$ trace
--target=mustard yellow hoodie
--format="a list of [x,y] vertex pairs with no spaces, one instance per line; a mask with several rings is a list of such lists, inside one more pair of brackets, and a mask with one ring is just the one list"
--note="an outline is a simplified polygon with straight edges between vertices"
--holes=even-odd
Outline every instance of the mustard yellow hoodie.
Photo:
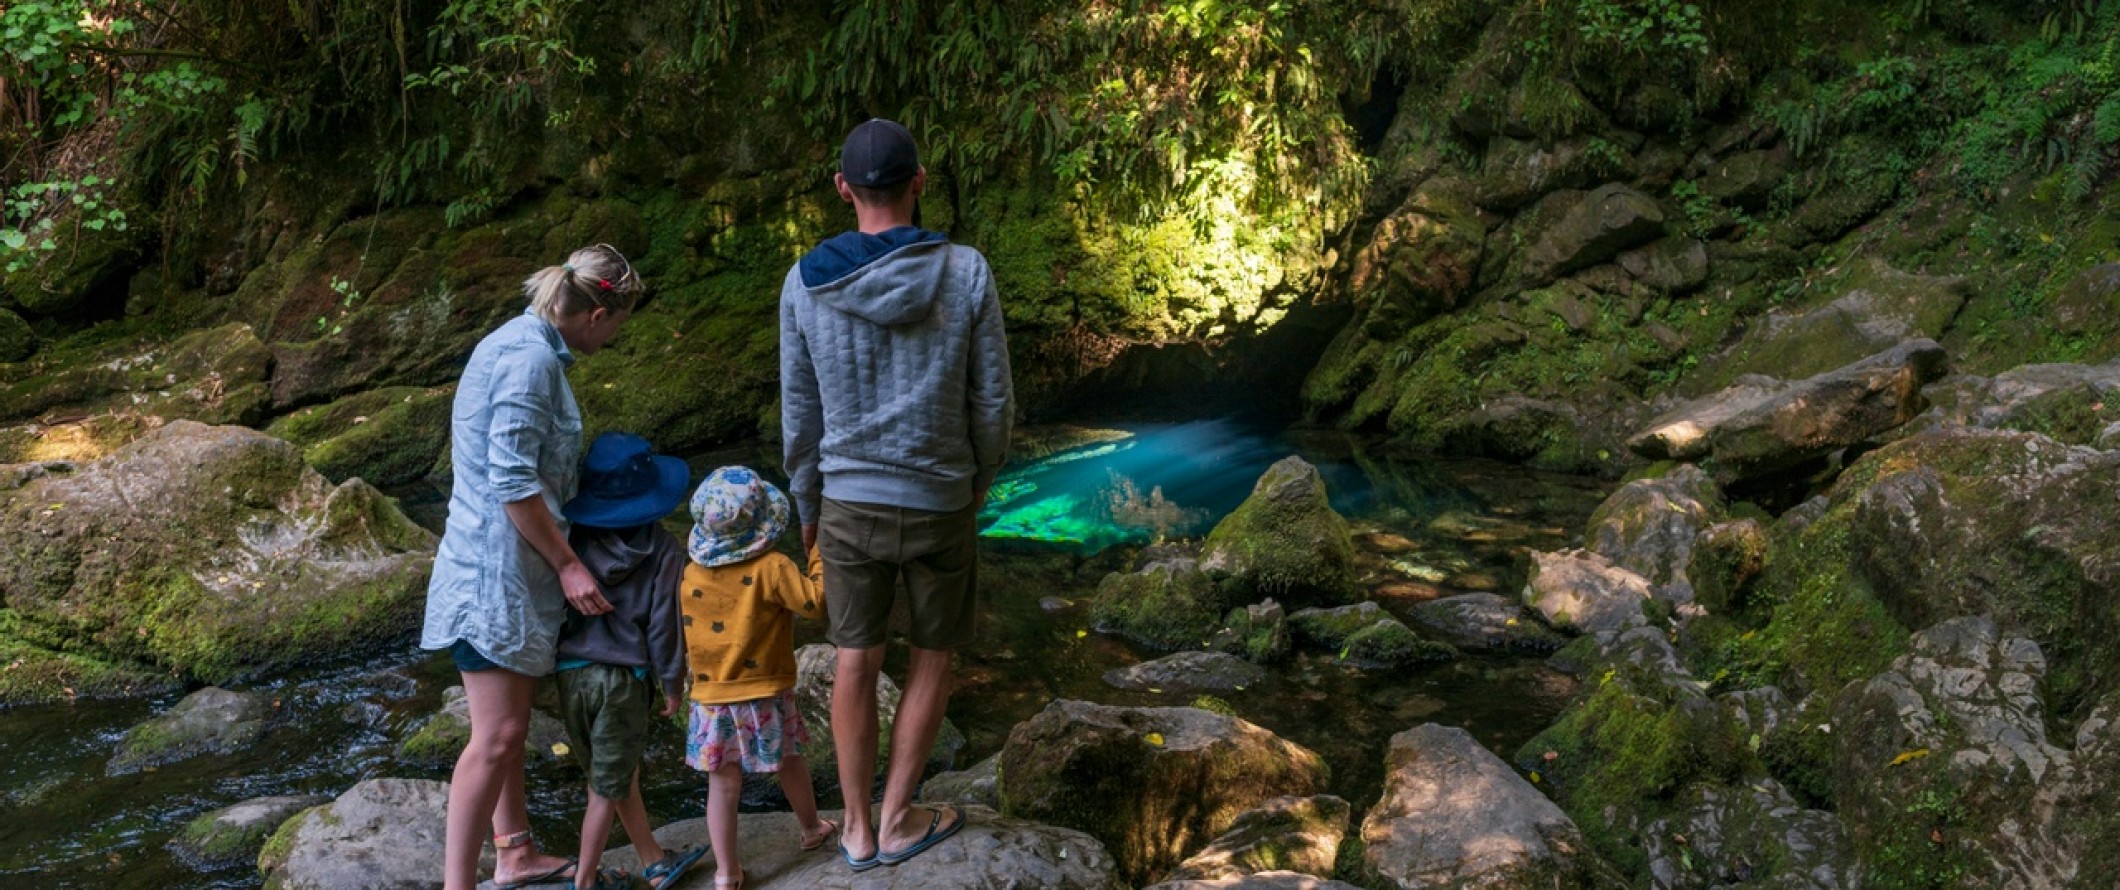
[[791,614],[817,621],[825,615],[820,560],[814,552],[809,557],[810,572],[805,573],[785,554],[771,552],[745,561],[716,568],[689,562],[684,572],[680,598],[691,682],[690,699],[701,704],[726,704],[771,697],[796,685]]

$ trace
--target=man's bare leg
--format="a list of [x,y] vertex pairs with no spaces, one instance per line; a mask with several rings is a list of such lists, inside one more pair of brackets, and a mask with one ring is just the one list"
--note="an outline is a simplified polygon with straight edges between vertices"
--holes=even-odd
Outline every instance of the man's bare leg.
[[871,802],[878,742],[878,707],[876,687],[885,652],[881,645],[866,649],[837,648],[831,720],[835,752],[845,810],[842,843],[847,853],[856,859],[871,859],[878,850],[876,828],[872,821]]
[[891,755],[876,836],[879,850],[899,852],[922,840],[933,823],[933,813],[913,805],[945,713],[952,688],[951,666],[953,654],[948,650],[930,650],[913,647],[903,693],[893,730]]

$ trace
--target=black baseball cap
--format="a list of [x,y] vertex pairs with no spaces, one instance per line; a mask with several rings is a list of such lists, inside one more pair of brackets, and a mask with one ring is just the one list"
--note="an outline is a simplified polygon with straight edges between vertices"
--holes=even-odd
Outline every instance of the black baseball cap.
[[841,154],[841,173],[850,185],[872,188],[886,187],[912,178],[920,168],[917,149],[913,137],[905,127],[893,121],[882,119],[872,119],[855,127],[846,138]]

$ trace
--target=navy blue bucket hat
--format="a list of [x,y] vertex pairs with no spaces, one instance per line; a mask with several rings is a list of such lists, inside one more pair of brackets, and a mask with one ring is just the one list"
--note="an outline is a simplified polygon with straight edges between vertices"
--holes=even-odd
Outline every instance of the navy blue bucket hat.
[[641,437],[629,433],[607,432],[594,439],[585,457],[579,494],[562,508],[563,515],[574,524],[598,528],[627,528],[656,522],[673,512],[683,501],[689,486],[690,471],[686,463],[678,458],[653,454],[651,444]]

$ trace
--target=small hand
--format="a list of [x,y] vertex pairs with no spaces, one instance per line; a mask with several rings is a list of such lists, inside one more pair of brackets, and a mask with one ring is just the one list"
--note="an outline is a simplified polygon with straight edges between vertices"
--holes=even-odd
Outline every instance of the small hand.
[[664,706],[659,715],[666,718],[676,714],[681,704],[681,696],[674,694],[670,694],[665,696]]
[[585,567],[576,563],[560,571],[560,579],[563,593],[570,606],[583,615],[595,616],[612,612],[613,608],[601,592],[600,587]]
[[806,553],[814,551],[817,545],[819,530],[818,524],[813,522],[802,525],[801,530],[803,549]]

